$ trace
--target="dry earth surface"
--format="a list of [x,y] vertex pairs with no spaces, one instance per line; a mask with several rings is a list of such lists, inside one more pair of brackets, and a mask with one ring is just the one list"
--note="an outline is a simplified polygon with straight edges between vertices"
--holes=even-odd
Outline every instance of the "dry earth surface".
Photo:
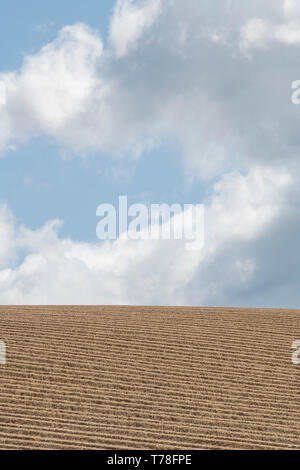
[[53,307],[0,307],[0,338],[7,344],[7,364],[0,366],[0,449],[7,449],[210,449],[300,449],[300,367],[292,364],[292,342],[300,338],[300,311],[198,308],[108,307]]

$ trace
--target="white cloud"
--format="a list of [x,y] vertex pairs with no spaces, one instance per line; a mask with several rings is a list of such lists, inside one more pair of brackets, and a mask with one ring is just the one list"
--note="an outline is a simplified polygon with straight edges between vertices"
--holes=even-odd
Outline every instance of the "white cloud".
[[294,20],[298,17],[299,19],[300,15],[300,6],[298,1],[296,0],[284,0],[283,3],[283,9],[285,16],[288,20]]
[[215,245],[234,239],[234,237],[244,240],[250,240],[254,238],[265,229],[266,224],[272,221],[275,215],[280,213],[282,206],[282,198],[287,188],[292,182],[291,176],[285,171],[266,168],[255,167],[245,176],[236,172],[229,174],[223,176],[219,182],[214,185],[215,192],[210,203],[209,214],[211,226],[211,243],[215,236],[217,237]]
[[12,214],[9,211],[6,205],[1,205],[0,208],[0,270],[8,262],[14,261],[13,256],[14,250],[14,246],[13,242],[15,234],[14,231],[14,222]]
[[156,19],[160,11],[161,5],[161,0],[145,0],[139,3],[132,0],[118,0],[116,4],[110,27],[110,33],[109,38],[112,46],[118,58],[125,56],[141,37],[152,25]]
[[6,132],[0,132],[0,148],[4,146],[8,139],[15,140],[43,132],[60,140],[64,134],[63,140],[68,140],[68,128],[73,120],[85,110],[87,103],[97,88],[98,93],[104,93],[96,73],[96,64],[103,51],[103,45],[98,35],[83,24],[78,24],[71,26],[66,26],[60,32],[56,40],[43,47],[38,54],[26,57],[20,72],[2,74],[2,78],[6,86],[7,94],[7,103],[2,113],[3,122],[6,123]]
[[300,4],[293,0],[189,0],[148,0],[138,1],[118,0],[111,22],[107,49],[103,44],[99,33],[81,23],[64,27],[55,39],[36,53],[26,56],[19,70],[0,73],[6,87],[6,104],[0,109],[0,148],[4,153],[36,135],[46,135],[60,147],[82,156],[95,151],[100,157],[107,153],[111,158],[139,158],[147,148],[169,142],[180,149],[185,172],[190,178],[217,181],[207,202],[207,229],[205,251],[199,254],[187,253],[180,242],[132,242],[120,240],[111,245],[95,245],[58,238],[58,222],[49,223],[37,232],[18,226],[5,206],[0,209],[0,303],[146,303],[272,305],[296,305],[300,277],[297,240],[299,233],[298,221],[299,196],[295,183],[299,174],[299,107],[291,105],[291,82],[299,78]]
[[268,23],[259,18],[253,18],[246,23],[241,29],[241,50],[246,52],[252,48],[266,48],[266,43],[270,36],[271,36],[270,27]]
[[[50,222],[41,229],[34,231],[18,225],[13,219],[6,207],[2,207],[0,213],[0,224],[2,245],[6,251],[9,244],[14,260],[3,257],[0,272],[0,303],[35,304],[62,304],[67,303],[90,304],[215,304],[220,302],[229,305],[241,297],[245,305],[250,299],[242,295],[246,287],[251,285],[260,268],[258,258],[250,253],[248,248],[264,234],[272,239],[278,235],[270,232],[270,226],[280,218],[292,180],[284,171],[258,167],[245,176],[235,173],[226,175],[216,184],[214,193],[207,202],[206,215],[206,242],[203,252],[186,252],[184,241],[135,241],[120,239],[114,242],[96,244],[75,242],[70,239],[60,239],[57,233],[59,226],[57,221]],[[278,267],[272,258],[263,260],[276,271]],[[236,296],[226,294],[234,287]],[[272,302],[270,295],[266,300]]]
[[277,41],[287,45],[300,44],[300,23],[294,21],[285,24],[273,25],[259,18],[250,19],[242,28],[241,33],[241,50],[247,53],[249,51],[256,48],[261,49],[265,49],[271,45],[272,41]]
[[[248,2],[193,0],[187,3],[177,0],[152,0],[136,1],[123,0],[117,2],[111,21],[108,45],[104,50],[99,33],[82,24],[77,24],[63,28],[55,39],[35,54],[26,57],[20,70],[0,74],[7,87],[7,105],[0,112],[0,149],[6,150],[35,135],[47,135],[61,147],[83,156],[93,151],[114,158],[138,158],[146,150],[163,142],[175,142],[182,151],[183,164],[188,175],[202,179],[213,178],[232,168],[245,171],[254,163],[262,163],[266,160],[282,161],[283,155],[287,162],[295,157],[299,142],[295,110],[290,104],[288,84],[298,76],[295,46],[299,43],[300,37],[294,4],[276,0],[272,3],[266,0]],[[284,59],[285,67],[277,67]]]
[[283,0],[282,5],[282,14],[281,21],[272,21],[268,18],[261,18],[257,17],[249,19],[241,28],[241,50],[246,53],[256,48],[260,49],[264,49],[271,46],[274,42],[282,43],[288,45],[296,45],[300,44],[300,4],[295,0]]

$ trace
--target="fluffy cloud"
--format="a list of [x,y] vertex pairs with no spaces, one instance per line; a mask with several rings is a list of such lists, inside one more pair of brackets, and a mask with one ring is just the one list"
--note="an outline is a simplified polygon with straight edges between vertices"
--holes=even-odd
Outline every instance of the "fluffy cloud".
[[12,263],[14,259],[15,246],[13,241],[15,237],[14,228],[14,221],[12,215],[8,210],[7,205],[2,205],[0,208],[0,270],[7,263]]
[[299,225],[298,220],[299,196],[296,183],[299,173],[299,108],[291,104],[291,83],[299,78],[300,16],[299,2],[292,0],[191,0],[187,3],[180,0],[118,0],[111,21],[106,48],[99,33],[82,23],[63,27],[55,39],[35,54],[26,56],[20,70],[0,73],[0,78],[6,85],[6,104],[0,112],[0,149],[3,153],[37,135],[46,135],[58,146],[83,157],[91,153],[116,159],[140,157],[150,147],[170,142],[181,150],[182,161],[187,176],[209,181],[212,195],[206,201],[206,241],[204,251],[196,253],[185,252],[182,242],[155,242],[119,240],[111,244],[89,244],[59,238],[59,221],[50,222],[37,232],[19,226],[5,205],[0,209],[0,303],[78,303],[169,304],[278,305],[297,306],[300,260],[298,254]]
[[247,54],[250,51],[256,48],[259,49],[265,49],[269,48],[271,43],[275,41],[288,45],[300,44],[300,23],[295,21],[290,22],[277,25],[272,24],[259,18],[250,19],[242,28],[241,33],[241,50]]
[[[216,304],[231,305],[235,301],[244,306],[252,302],[253,285],[268,269],[280,272],[279,259],[274,263],[273,255],[268,252],[259,257],[252,250],[256,243],[268,248],[271,241],[283,249],[280,230],[282,212],[288,207],[288,195],[294,184],[293,179],[283,170],[277,171],[264,167],[257,167],[245,176],[236,172],[224,175],[214,188],[214,192],[206,202],[205,246],[203,250],[191,252],[185,250],[185,242],[181,240],[142,240],[136,241],[120,239],[113,242],[102,242],[98,244],[79,243],[70,239],[61,239],[58,235],[59,221],[51,221],[39,230],[33,231],[18,225],[6,207],[2,207],[0,213],[0,230],[3,249],[0,253],[0,303],[35,304],[192,304]],[[268,294],[263,301],[271,306],[278,281],[283,282],[284,272],[270,284]],[[289,301],[294,302],[296,295],[296,289]]]
[[282,15],[278,15],[273,20],[269,17],[263,14],[261,17],[254,17],[249,19],[241,28],[241,49],[246,53],[254,49],[265,49],[271,47],[276,42],[288,45],[300,45],[300,8],[299,3],[295,0],[283,0],[282,5]]
[[73,26],[67,26],[62,29],[56,40],[42,48],[38,54],[26,57],[20,72],[7,73],[2,75],[2,79],[5,84],[7,101],[6,105],[1,113],[2,126],[6,129],[0,133],[0,144],[4,148],[7,141],[23,140],[31,136],[43,133],[72,146],[72,138],[69,143],[72,125],[77,116],[83,114],[89,101],[95,92],[101,95],[105,94],[105,85],[100,83],[96,73],[96,61],[101,58],[103,50],[102,43],[98,35],[83,24],[78,24]]
[[0,116],[0,149],[7,150],[14,144],[39,134],[48,135],[61,147],[82,155],[92,152],[113,157],[137,158],[143,151],[164,141],[176,142],[181,149],[184,166],[188,175],[202,179],[214,178],[234,168],[245,172],[253,163],[292,161],[298,153],[297,113],[290,100],[290,85],[298,76],[297,60],[300,41],[299,9],[296,3],[290,0],[240,2],[233,0],[192,0],[187,3],[180,0],[143,0],[136,2],[129,0],[118,0],[111,20],[108,45],[104,50],[99,33],[82,24],[63,27],[56,39],[44,47],[36,54],[26,57],[20,70],[0,74],[7,87],[7,104]]
[[161,0],[147,0],[142,4],[138,3],[134,3],[130,0],[118,0],[115,8],[110,27],[110,33],[109,37],[111,45],[114,50],[117,57],[120,58],[127,54],[130,50],[150,27],[152,26],[158,15],[161,7]]

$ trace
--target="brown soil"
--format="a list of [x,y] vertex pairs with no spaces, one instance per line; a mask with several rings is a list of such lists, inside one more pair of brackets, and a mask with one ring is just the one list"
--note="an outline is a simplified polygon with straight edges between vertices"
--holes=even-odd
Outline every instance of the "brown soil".
[[300,449],[300,367],[292,364],[292,342],[300,338],[300,311],[223,309],[211,308],[95,307],[0,307],[0,339],[7,343],[7,364],[0,366],[0,449],[177,449]]

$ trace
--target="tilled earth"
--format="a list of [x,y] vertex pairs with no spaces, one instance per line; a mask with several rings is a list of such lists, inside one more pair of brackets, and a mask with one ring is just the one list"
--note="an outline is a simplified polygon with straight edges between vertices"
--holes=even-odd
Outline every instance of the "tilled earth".
[[6,365],[0,365],[0,449],[7,449],[296,449],[300,449],[300,367],[292,363],[292,343],[300,338],[300,311],[203,308],[143,307],[28,307],[0,307],[0,339],[6,343],[7,354]]

